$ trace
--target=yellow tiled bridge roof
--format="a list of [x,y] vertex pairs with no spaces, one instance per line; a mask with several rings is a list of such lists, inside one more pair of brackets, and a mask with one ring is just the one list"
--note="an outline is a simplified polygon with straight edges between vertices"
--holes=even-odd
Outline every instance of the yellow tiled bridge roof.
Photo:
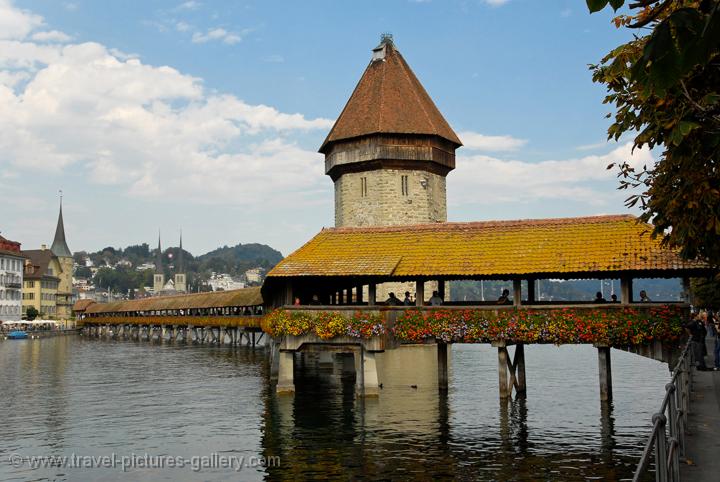
[[215,308],[262,305],[263,301],[259,286],[242,289],[202,293],[152,297],[139,299],[105,303],[93,303],[83,307],[77,303],[78,309],[84,308],[87,314],[97,313],[174,310],[202,308]]
[[661,246],[660,240],[651,238],[652,227],[628,215],[594,217],[437,224],[363,228],[332,228],[323,230],[307,243],[282,261],[268,274],[268,278],[308,276],[365,276],[391,278],[427,277],[493,277],[529,275],[596,277],[616,272],[641,272],[648,276],[681,276],[681,272],[705,272],[709,267],[701,261],[683,260],[676,251]]

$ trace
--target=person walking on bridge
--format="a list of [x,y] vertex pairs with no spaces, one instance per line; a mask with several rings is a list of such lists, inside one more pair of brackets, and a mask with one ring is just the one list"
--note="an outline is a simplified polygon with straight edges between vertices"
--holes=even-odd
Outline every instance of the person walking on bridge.
[[714,348],[713,352],[714,358],[714,370],[720,370],[720,320],[714,310],[707,309],[707,323],[708,327],[714,335]]
[[690,337],[691,347],[697,369],[703,371],[707,370],[704,358],[703,346],[705,343],[705,339],[707,332],[699,314],[696,314],[690,322],[685,325],[685,328]]

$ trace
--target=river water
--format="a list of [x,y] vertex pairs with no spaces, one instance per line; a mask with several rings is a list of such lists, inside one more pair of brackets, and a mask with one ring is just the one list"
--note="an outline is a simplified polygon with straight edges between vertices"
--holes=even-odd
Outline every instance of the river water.
[[[262,349],[175,345],[130,341],[111,341],[68,336],[42,339],[0,342],[0,410],[0,480],[138,480],[142,481],[351,479],[420,480],[620,480],[630,478],[649,431],[651,414],[658,408],[669,373],[665,364],[616,350],[612,350],[614,403],[605,407],[599,401],[596,351],[590,346],[526,346],[528,400],[500,404],[497,393],[497,357],[495,349],[481,345],[454,345],[451,351],[450,388],[446,396],[439,396],[432,362],[435,355],[433,346],[408,347],[377,360],[383,388],[379,399],[355,399],[353,380],[332,365],[307,360],[294,396],[275,396],[269,381],[269,363]],[[29,466],[44,463],[37,456],[75,456],[75,466]],[[172,467],[163,457],[177,458],[184,467]],[[232,457],[244,457],[242,467],[230,466]],[[265,467],[256,463],[265,456]]]

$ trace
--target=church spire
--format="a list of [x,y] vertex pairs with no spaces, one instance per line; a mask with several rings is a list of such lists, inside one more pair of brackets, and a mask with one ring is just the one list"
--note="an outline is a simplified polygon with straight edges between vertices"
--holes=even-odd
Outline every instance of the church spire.
[[178,262],[178,266],[177,273],[183,273],[184,271],[184,257],[183,253],[182,236],[182,230],[180,230],[180,240],[179,245]]
[[58,257],[72,257],[72,254],[67,245],[65,235],[63,218],[62,207],[62,191],[60,191],[60,206],[58,219],[54,239],[51,248],[53,254]]
[[156,259],[155,267],[157,273],[161,273],[162,271],[162,259],[161,238],[161,234],[159,229],[158,236],[158,243]]

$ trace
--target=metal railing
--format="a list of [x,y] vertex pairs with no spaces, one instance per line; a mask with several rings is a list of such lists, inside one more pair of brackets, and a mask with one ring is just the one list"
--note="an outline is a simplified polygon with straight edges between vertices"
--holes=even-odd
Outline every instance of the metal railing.
[[685,437],[687,429],[690,395],[692,384],[693,351],[691,345],[692,341],[688,341],[673,371],[671,381],[665,386],[666,392],[659,411],[652,416],[653,428],[633,477],[633,482],[638,482],[647,471],[653,450],[655,457],[656,482],[663,482],[680,481],[680,462],[685,459]]

